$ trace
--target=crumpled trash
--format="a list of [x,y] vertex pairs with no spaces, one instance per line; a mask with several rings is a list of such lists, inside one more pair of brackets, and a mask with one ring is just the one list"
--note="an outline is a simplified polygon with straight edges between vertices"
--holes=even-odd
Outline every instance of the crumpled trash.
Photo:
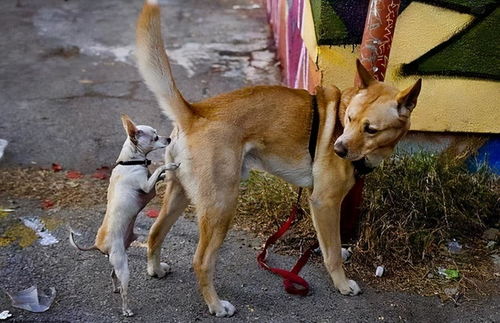
[[375,276],[378,277],[382,277],[384,273],[385,269],[383,266],[378,266],[376,269]]
[[461,252],[462,250],[462,245],[455,239],[454,238],[452,242],[451,240],[448,244],[448,251],[451,253],[456,254]]
[[352,249],[350,246],[349,248],[345,249],[347,248],[342,248],[341,251],[342,257],[344,262],[348,260],[349,260],[349,259],[352,255]]
[[[348,249],[342,247],[341,250],[341,255],[344,262],[346,262],[352,255],[352,249],[351,247],[347,248]],[[318,247],[312,251],[317,255],[321,255],[322,253],[321,249],[322,248]]]
[[0,139],[0,159],[2,158],[6,147],[7,147],[8,143],[8,141],[4,139]]
[[5,320],[12,316],[12,314],[7,310],[0,312],[0,320]]
[[38,292],[36,285],[30,287],[15,294],[10,294],[6,292],[9,297],[11,298],[13,307],[24,309],[36,313],[43,312],[47,311],[50,307],[56,295],[56,291],[54,287],[50,287],[50,295],[43,294]]
[[458,294],[458,288],[456,287],[452,288],[444,288],[444,292],[447,296],[452,297],[453,297]]
[[455,269],[448,269],[439,267],[438,270],[438,274],[443,277],[447,279],[458,279],[460,276],[459,271]]

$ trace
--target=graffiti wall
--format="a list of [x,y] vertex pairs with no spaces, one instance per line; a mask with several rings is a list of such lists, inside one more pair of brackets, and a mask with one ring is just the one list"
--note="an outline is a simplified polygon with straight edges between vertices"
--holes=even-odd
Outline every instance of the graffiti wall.
[[283,83],[290,87],[308,89],[312,94],[316,86],[320,84],[321,78],[321,74],[314,58],[316,55],[316,42],[311,43],[310,46],[306,46],[305,39],[311,39],[304,35],[311,33],[314,34],[314,25],[312,19],[312,15],[308,0],[294,0],[290,1],[282,0],[268,0],[267,5],[269,18],[272,28],[282,68],[282,73]]
[[[500,99],[500,43],[497,36],[500,32],[500,12],[498,0],[402,0],[385,80],[401,88],[409,86],[418,78],[423,78],[423,87],[418,106],[414,113],[411,130],[435,132],[500,134],[500,110],[498,106]],[[268,0],[268,9],[282,63],[284,83],[289,86],[312,90],[316,84],[334,84],[341,88],[353,86],[355,60],[359,55],[359,45],[361,41],[369,1],[347,0]]]

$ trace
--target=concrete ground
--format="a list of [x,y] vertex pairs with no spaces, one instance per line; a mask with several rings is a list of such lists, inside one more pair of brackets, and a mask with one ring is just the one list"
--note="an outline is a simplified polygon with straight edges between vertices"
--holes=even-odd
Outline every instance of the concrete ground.
[[[188,218],[180,218],[164,244],[163,257],[173,268],[173,273],[161,280],[148,277],[145,270],[145,253],[143,248],[130,248],[131,288],[131,305],[137,315],[132,318],[122,318],[120,310],[120,296],[111,292],[110,267],[105,258],[97,253],[81,253],[71,249],[66,241],[67,229],[63,224],[48,232],[60,242],[45,246],[37,242],[23,249],[14,243],[0,248],[0,289],[8,291],[17,291],[36,284],[41,288],[56,287],[57,298],[48,312],[37,314],[13,308],[6,294],[0,292],[0,312],[7,309],[13,314],[12,321],[79,321],[92,322],[141,321],[145,322],[242,321],[284,322],[303,321],[313,322],[392,321],[437,322],[500,321],[500,298],[496,295],[465,303],[457,307],[450,303],[443,304],[437,299],[404,293],[382,292],[364,286],[364,293],[357,297],[344,297],[335,292],[323,267],[315,264],[307,265],[302,274],[312,285],[312,294],[306,297],[290,296],[283,291],[281,280],[258,267],[255,260],[256,249],[264,242],[234,230],[227,239],[220,253],[216,282],[221,297],[230,300],[238,311],[231,319],[217,319],[209,315],[196,287],[191,261],[197,239],[196,223]],[[0,1],[0,138],[8,140],[9,144],[0,163],[1,167],[49,166],[55,162],[68,169],[75,169],[88,173],[103,165],[113,165],[124,139],[119,116],[125,112],[139,123],[150,124],[166,135],[170,130],[169,122],[161,113],[152,95],[145,87],[136,69],[133,56],[134,26],[142,1],[36,0]],[[249,0],[169,0],[161,1],[166,42],[177,84],[188,100],[194,101],[247,85],[279,83],[279,73],[274,57],[263,3]],[[52,215],[82,232],[81,241],[92,241],[106,206],[98,204],[90,208],[72,207],[55,210]],[[19,207],[7,217],[14,221],[39,218],[48,212],[39,208],[40,201],[9,197],[0,190],[0,206],[9,207],[14,203]],[[136,230],[143,240],[153,220],[141,215]],[[295,260],[290,257],[273,255],[272,262],[288,268]],[[161,154],[155,154],[152,159],[161,162]]]

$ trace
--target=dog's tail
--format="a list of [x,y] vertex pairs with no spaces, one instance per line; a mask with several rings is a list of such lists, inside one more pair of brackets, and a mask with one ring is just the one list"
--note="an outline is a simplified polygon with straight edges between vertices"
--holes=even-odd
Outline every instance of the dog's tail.
[[74,234],[75,234],[73,230],[70,230],[69,239],[71,245],[75,248],[79,250],[84,251],[99,250],[95,245],[87,248],[81,247],[77,245],[74,239]]
[[161,107],[169,118],[183,127],[188,125],[193,116],[193,112],[190,107],[189,103],[185,100],[175,84],[171,71],[170,65],[165,50],[162,38],[160,16],[160,9],[157,0],[147,0],[138,19],[136,34],[136,53],[139,70],[146,83],[149,88],[155,95]]

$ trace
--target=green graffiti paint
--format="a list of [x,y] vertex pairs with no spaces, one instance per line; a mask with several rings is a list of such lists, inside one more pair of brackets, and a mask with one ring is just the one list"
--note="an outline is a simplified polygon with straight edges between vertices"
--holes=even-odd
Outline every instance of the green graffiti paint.
[[431,50],[416,60],[402,67],[402,75],[422,75],[453,76],[467,78],[476,78],[496,80],[500,80],[500,56],[497,55],[500,51],[500,44],[497,39],[500,32],[500,8],[496,8],[484,17],[477,18],[473,23],[450,39]]

